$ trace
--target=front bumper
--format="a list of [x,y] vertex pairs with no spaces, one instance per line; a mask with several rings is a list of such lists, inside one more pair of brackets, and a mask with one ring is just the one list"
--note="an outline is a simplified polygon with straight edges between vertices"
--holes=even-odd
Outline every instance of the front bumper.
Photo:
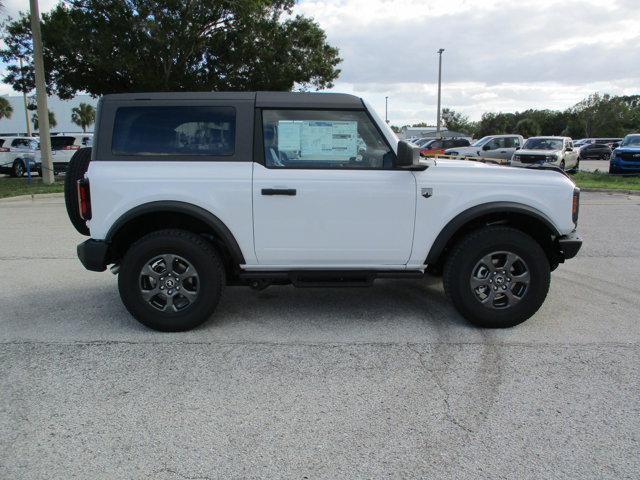
[[105,271],[108,263],[109,251],[109,246],[106,241],[100,240],[89,239],[77,246],[77,255],[83,265],[87,270],[100,272]]
[[632,174],[640,173],[640,161],[631,161],[622,159],[618,157],[619,158],[612,158],[610,161],[610,170],[613,172],[623,174],[627,173]]
[[570,259],[575,257],[580,249],[582,245],[582,241],[575,231],[569,234],[559,237],[557,241],[559,248],[559,253],[563,259]]

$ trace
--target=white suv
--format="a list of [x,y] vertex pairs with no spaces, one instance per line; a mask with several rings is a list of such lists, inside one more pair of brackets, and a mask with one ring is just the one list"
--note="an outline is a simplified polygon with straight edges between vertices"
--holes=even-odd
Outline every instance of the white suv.
[[9,174],[14,177],[20,177],[24,175],[27,170],[27,165],[34,174],[39,166],[39,145],[37,139],[30,137],[23,137],[17,136],[15,137],[0,137],[0,173],[4,173]]
[[[73,155],[80,149],[84,147],[91,146],[93,141],[93,134],[88,134],[60,134],[51,136],[51,149],[53,169],[55,174],[66,171]],[[38,154],[37,160],[40,165],[41,162],[40,151]]]
[[378,278],[421,278],[427,271],[443,274],[444,289],[462,315],[481,327],[506,327],[516,325],[533,315],[544,301],[549,287],[551,269],[577,253],[582,243],[576,234],[579,191],[567,176],[555,170],[513,168],[459,160],[420,160],[419,149],[399,139],[366,102],[352,95],[316,93],[172,93],[107,95],[100,99],[94,148],[80,150],[72,159],[64,185],[69,216],[79,231],[92,237],[78,246],[78,256],[88,270],[102,271],[112,264],[124,305],[141,323],[158,330],[173,331],[190,329],[210,318],[225,286],[247,286],[258,289],[289,283],[299,287],[366,286]]

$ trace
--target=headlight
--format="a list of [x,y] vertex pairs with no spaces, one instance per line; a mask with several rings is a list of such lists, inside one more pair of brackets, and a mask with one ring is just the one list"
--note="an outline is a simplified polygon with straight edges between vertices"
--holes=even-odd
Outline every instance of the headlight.
[[555,155],[547,155],[545,158],[546,160],[550,162],[554,162],[557,161],[557,156]]

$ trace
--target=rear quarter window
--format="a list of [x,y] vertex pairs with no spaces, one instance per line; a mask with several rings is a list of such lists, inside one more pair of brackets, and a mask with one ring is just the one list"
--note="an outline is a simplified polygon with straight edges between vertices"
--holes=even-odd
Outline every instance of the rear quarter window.
[[118,108],[115,115],[111,150],[114,156],[229,156],[234,154],[236,133],[236,116],[234,107],[188,106],[136,106]]
[[75,137],[69,136],[52,136],[51,139],[51,148],[55,150],[59,150],[69,146],[73,145],[75,141]]

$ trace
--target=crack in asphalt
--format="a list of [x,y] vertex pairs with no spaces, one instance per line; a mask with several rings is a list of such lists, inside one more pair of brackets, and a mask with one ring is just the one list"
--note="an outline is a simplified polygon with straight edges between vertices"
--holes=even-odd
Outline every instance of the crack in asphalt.
[[417,355],[419,362],[425,371],[428,372],[433,379],[436,385],[443,395],[443,402],[445,406],[445,415],[450,422],[461,429],[470,434],[476,433],[470,428],[461,423],[454,415],[449,400],[450,395],[448,391],[445,387],[442,378],[436,373],[434,369],[428,367],[423,357],[423,353],[417,350],[410,345],[406,346]]

